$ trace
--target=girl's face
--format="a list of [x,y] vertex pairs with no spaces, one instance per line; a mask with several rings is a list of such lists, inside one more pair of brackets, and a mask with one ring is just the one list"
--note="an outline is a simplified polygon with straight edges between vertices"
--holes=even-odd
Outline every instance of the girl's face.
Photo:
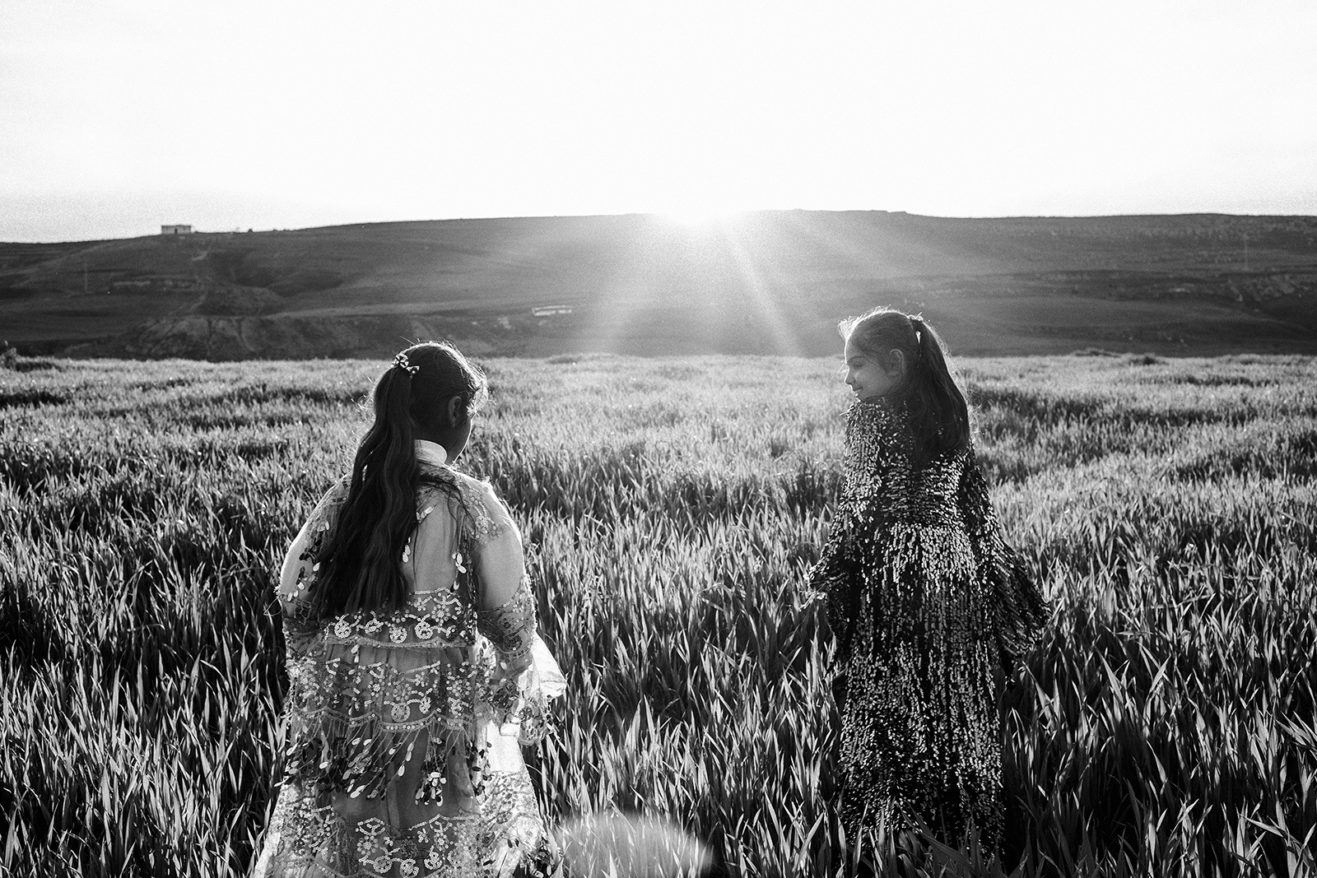
[[874,400],[888,396],[898,387],[903,376],[902,362],[899,352],[894,351],[889,364],[885,365],[875,358],[854,346],[852,340],[848,338],[844,350],[846,373],[845,382],[860,400]]

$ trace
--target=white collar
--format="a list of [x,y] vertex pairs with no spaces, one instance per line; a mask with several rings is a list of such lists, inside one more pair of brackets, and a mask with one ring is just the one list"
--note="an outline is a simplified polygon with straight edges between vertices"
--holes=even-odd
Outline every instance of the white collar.
[[416,440],[414,444],[416,457],[419,463],[435,466],[445,466],[448,461],[448,455],[445,448],[441,445],[427,440]]

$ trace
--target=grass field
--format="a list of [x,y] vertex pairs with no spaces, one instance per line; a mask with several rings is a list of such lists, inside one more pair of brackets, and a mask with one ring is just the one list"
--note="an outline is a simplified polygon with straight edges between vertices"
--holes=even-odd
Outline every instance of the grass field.
[[[1004,702],[1007,866],[1023,875],[1313,875],[1317,826],[1317,488],[1317,360],[1299,357],[1174,360],[1097,356],[963,361],[1000,518],[1057,606],[1049,631]],[[279,558],[313,501],[344,468],[368,418],[360,403],[380,365],[357,362],[212,364],[22,360],[0,380],[0,873],[8,875],[243,875],[268,818],[282,677],[282,635],[270,598]],[[464,461],[502,491],[531,543],[544,633],[570,679],[557,730],[536,755],[544,805],[553,821],[612,810],[664,816],[709,846],[727,875],[843,875],[846,850],[821,789],[830,730],[817,617],[803,605],[802,577],[816,556],[840,482],[841,427],[846,398],[834,361],[742,358],[640,359],[592,357],[487,362],[495,396]],[[969,852],[939,855],[954,875],[974,869]],[[902,870],[936,873],[936,856]]]

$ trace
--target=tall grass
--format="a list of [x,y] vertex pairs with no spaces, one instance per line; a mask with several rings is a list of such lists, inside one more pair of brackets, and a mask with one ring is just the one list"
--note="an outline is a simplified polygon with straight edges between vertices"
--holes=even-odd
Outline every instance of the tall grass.
[[[895,873],[1062,875],[1313,875],[1317,829],[1317,559],[1317,361],[1299,358],[1150,361],[1123,357],[967,361],[963,366],[999,516],[1058,607],[1044,640],[1003,701],[1008,840],[1001,864],[969,849],[879,849]],[[19,361],[20,371],[0,372],[0,872],[24,875],[242,875],[251,862],[269,812],[283,675],[281,630],[271,600],[278,559],[313,501],[344,468],[369,418],[361,404],[378,364]],[[496,398],[464,460],[507,498],[531,543],[543,630],[570,679],[557,730],[532,759],[550,819],[619,811],[662,816],[710,846],[724,875],[845,875],[856,841],[842,837],[829,804],[831,722],[818,621],[801,594],[839,487],[843,392],[833,362],[754,358],[628,359],[488,362]]]

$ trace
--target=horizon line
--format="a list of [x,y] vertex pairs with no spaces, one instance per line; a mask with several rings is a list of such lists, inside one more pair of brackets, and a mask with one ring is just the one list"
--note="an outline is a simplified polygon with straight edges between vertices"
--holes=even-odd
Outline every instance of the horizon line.
[[[952,215],[928,214],[881,208],[751,208],[722,212],[700,223],[707,225],[716,225],[752,215],[798,213],[841,214],[872,213],[928,219],[976,221],[1015,220],[1097,220],[1102,219],[1212,217],[1262,218],[1315,218],[1317,214],[1303,213],[1261,213],[1214,211],[1051,214]],[[340,228],[373,226],[521,220],[596,219],[646,217],[679,223],[671,212],[657,211],[624,211],[618,212],[505,215],[478,215],[415,219],[398,219],[355,221],[317,225],[290,227],[216,229],[212,230],[192,229],[191,235],[220,235],[301,232]],[[136,235],[40,240],[0,239],[0,246],[15,244],[26,245],[93,244],[164,236],[160,231]],[[186,223],[161,223],[160,225],[191,225]]]

